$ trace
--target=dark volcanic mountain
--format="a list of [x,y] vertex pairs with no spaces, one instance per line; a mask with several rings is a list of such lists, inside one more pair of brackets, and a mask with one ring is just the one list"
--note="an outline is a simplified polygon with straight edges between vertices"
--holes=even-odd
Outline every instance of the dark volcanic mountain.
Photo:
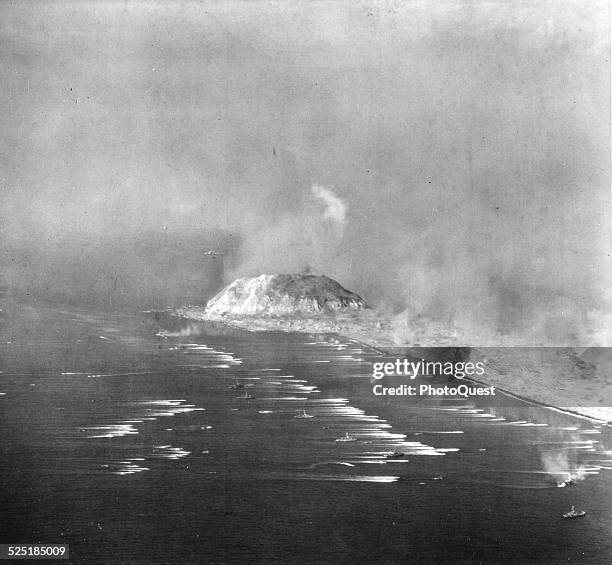
[[248,316],[269,315],[284,316],[297,314],[306,315],[344,311],[361,310],[368,307],[361,297],[341,286],[338,282],[325,276],[289,274],[263,274],[257,277],[237,279],[227,286],[207,303],[206,314],[218,316],[223,315]]

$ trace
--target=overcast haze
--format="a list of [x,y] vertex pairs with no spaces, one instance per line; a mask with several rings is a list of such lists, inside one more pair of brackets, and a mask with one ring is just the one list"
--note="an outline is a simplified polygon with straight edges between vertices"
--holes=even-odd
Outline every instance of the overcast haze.
[[[151,232],[189,238],[221,231],[222,245],[237,249],[227,277],[271,271],[326,272],[376,305],[483,336],[490,332],[514,332],[542,340],[601,343],[609,323],[610,289],[609,2],[438,1],[430,2],[5,2],[0,5],[1,236],[6,240],[12,278],[34,276],[36,263],[18,266],[12,253],[24,243],[45,249],[54,241],[122,239],[111,259],[104,259],[104,271],[144,268],[126,251]],[[68,244],[60,252],[79,265],[78,253]]]

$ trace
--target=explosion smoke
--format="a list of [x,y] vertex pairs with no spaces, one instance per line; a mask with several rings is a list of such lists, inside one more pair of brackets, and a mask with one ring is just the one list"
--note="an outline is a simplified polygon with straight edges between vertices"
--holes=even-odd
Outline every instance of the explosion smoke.
[[0,268],[14,286],[26,288],[62,272],[61,291],[68,298],[80,288],[97,293],[99,279],[125,281],[126,292],[168,293],[176,278],[193,277],[201,247],[178,261],[174,250],[144,251],[151,232],[183,240],[184,247],[202,230],[225,233],[226,279],[270,273],[311,272],[330,276],[365,299],[397,315],[396,335],[406,342],[440,331],[466,344],[531,343],[593,346],[612,344],[609,127],[609,36],[606,0],[564,3],[560,9],[547,2],[406,2],[374,10],[358,2],[337,2],[327,10],[313,10],[305,3],[204,2],[103,5],[104,27],[91,3],[1,3],[0,12],[5,103],[0,110],[1,132],[0,236],[6,253]]
[[545,471],[553,476],[558,485],[563,486],[570,481],[583,481],[586,477],[585,469],[583,466],[573,469],[570,462],[566,451],[552,452],[554,451],[549,451],[541,453],[541,460]]
[[311,188],[312,194],[316,197],[321,199],[325,203],[326,207],[324,213],[324,217],[332,220],[343,230],[346,217],[346,204],[329,189],[317,184],[313,184]]

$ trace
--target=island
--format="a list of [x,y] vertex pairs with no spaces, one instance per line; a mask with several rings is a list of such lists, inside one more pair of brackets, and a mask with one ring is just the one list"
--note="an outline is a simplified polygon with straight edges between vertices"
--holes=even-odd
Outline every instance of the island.
[[439,335],[430,336],[426,343],[406,343],[400,338],[390,315],[370,307],[361,297],[327,276],[310,274],[262,274],[256,277],[239,278],[230,283],[203,306],[185,306],[174,310],[177,315],[194,320],[219,322],[248,331],[277,331],[316,334],[338,334],[362,343],[385,354],[398,354],[418,358],[425,357],[468,358],[472,361],[484,363],[486,370],[481,382],[492,385],[513,395],[604,422],[612,422],[612,349],[580,347],[478,347],[468,344],[460,344]]

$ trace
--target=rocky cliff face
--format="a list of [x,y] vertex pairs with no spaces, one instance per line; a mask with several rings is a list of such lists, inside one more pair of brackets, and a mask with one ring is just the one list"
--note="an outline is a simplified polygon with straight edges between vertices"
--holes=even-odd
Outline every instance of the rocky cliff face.
[[239,316],[253,316],[270,315],[274,316],[303,315],[314,315],[333,312],[361,310],[367,307],[362,298],[356,294],[344,288],[337,282],[325,276],[288,274],[279,274],[273,275],[263,274],[257,277],[237,279],[226,287],[207,303],[206,314],[212,316],[234,315]]

